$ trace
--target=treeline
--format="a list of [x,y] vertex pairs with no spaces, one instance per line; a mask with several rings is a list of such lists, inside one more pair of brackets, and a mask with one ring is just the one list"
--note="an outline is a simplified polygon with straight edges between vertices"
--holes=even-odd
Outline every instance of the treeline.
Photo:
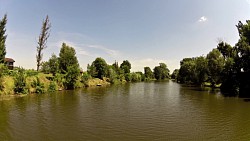
[[157,66],[152,71],[150,67],[144,67],[144,72],[131,72],[131,64],[128,60],[124,60],[120,65],[115,61],[112,65],[108,64],[103,58],[99,57],[95,59],[92,63],[87,65],[87,71],[82,71],[79,66],[78,61],[75,55],[76,53],[73,47],[70,47],[63,43],[58,57],[54,54],[50,57],[48,61],[44,61],[41,65],[41,72],[48,74],[53,74],[54,78],[60,75],[63,75],[64,81],[70,83],[70,87],[68,83],[63,87],[70,88],[74,88],[78,79],[86,86],[86,82],[90,79],[97,78],[108,82],[112,84],[115,84],[127,82],[135,82],[155,80],[164,80],[170,78],[169,71],[165,63],[161,63]]
[[37,65],[37,70],[26,70],[21,67],[15,67],[14,70],[9,70],[6,65],[5,59],[6,51],[6,46],[5,44],[7,36],[6,33],[7,15],[4,15],[0,22],[0,94],[9,94],[16,93],[14,94],[23,93],[21,94],[30,93],[41,93],[50,92],[58,90],[69,89],[73,89],[81,87],[89,86],[89,80],[97,80],[93,83],[106,82],[105,84],[113,84],[129,82],[134,82],[155,80],[159,80],[170,79],[169,70],[166,64],[161,63],[152,70],[148,67],[144,67],[144,72],[131,72],[131,65],[128,60],[124,60],[120,66],[117,61],[110,65],[102,58],[97,58],[88,66],[86,71],[81,70],[76,56],[76,52],[74,48],[69,46],[65,43],[62,44],[59,55],[52,54],[48,61],[42,61],[43,54],[43,50],[47,48],[46,44],[49,37],[50,33],[51,24],[48,17],[43,21],[40,35],[39,36],[36,49],[37,49],[36,59]]
[[223,41],[220,41],[215,49],[214,49],[205,56],[196,57],[190,58],[184,58],[180,63],[180,69],[177,69],[172,73],[171,78],[176,80],[180,83],[199,85],[204,85],[208,84],[213,87],[220,86],[221,90],[224,94],[243,97],[249,97],[250,95],[250,34],[250,22],[248,19],[245,24],[239,22],[236,26],[238,30],[239,35],[239,39],[237,43],[233,46]]

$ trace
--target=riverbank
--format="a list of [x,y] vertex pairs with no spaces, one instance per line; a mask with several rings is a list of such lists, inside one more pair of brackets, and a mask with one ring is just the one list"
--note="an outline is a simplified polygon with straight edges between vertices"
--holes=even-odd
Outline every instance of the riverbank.
[[[37,73],[36,75],[28,76],[27,76],[25,81],[26,85],[25,87],[26,91],[26,93],[25,94],[42,93],[65,90],[64,86],[63,88],[63,83],[64,81],[65,80],[56,78],[51,74]],[[11,96],[16,95],[18,94],[14,92],[15,86],[14,76],[7,75],[3,77],[3,83],[2,81],[3,88],[0,92],[1,99],[8,99],[10,95]],[[77,82],[76,88],[91,87],[103,86],[110,85],[110,82],[106,81],[109,79],[100,80],[102,79],[94,78],[89,78],[89,79],[83,82],[79,79]],[[24,94],[22,93],[18,93],[19,96]]]

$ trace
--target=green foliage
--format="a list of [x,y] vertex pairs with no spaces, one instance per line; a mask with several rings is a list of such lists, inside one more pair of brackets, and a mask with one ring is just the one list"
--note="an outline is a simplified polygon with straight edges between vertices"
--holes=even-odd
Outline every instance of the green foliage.
[[54,80],[52,81],[55,81],[59,87],[59,89],[62,89],[64,87],[65,79],[65,74],[56,73],[54,77]]
[[124,76],[126,81],[129,82],[131,82],[131,74],[130,73],[126,73]]
[[59,62],[58,57],[54,54],[52,54],[52,55],[48,61],[42,62],[41,67],[41,71],[44,73],[48,73],[46,74],[52,73],[54,77],[55,75],[55,74],[59,72]]
[[75,66],[79,67],[78,61],[76,55],[75,49],[72,47],[66,45],[66,43],[64,43],[63,42],[62,47],[60,51],[58,60],[59,62],[59,71],[60,69],[61,73],[66,74],[69,66]]
[[69,89],[74,89],[76,87],[76,83],[79,75],[80,74],[80,70],[78,66],[79,65],[72,65],[67,67],[67,71],[66,71],[67,73],[65,75],[64,88]]
[[54,77],[56,73],[59,72],[59,62],[58,57],[54,54],[52,54],[52,55],[48,61],[49,69],[50,67],[49,72],[53,74]]
[[43,61],[41,64],[41,70],[40,68],[41,72],[48,74],[50,73],[50,69],[49,62],[47,61]]
[[224,64],[224,60],[221,53],[220,53],[218,49],[214,49],[207,55],[208,65],[208,70],[209,82],[213,85],[211,86],[215,86],[217,84],[221,83],[221,74],[223,70]]
[[164,63],[160,63],[160,66],[156,66],[154,69],[154,75],[157,80],[162,80],[170,78],[169,75],[169,69],[168,69],[166,64]]
[[19,68],[18,67],[17,72],[14,78],[14,91],[16,94],[23,93],[21,94],[25,94],[27,93],[26,84],[26,78],[27,76],[24,69],[23,68]]
[[144,67],[145,80],[150,80],[154,78],[154,75],[151,69],[149,68],[151,67]]
[[178,76],[179,72],[179,69],[175,69],[171,75],[171,79],[176,80]]
[[131,82],[138,82],[142,81],[142,73],[138,72],[135,73],[134,71],[132,74],[131,72]]
[[89,73],[90,71],[91,76],[96,78],[103,79],[103,77],[106,77],[108,73],[108,66],[105,60],[104,59],[99,57],[100,58],[96,58],[94,62],[93,60],[91,67],[88,69],[90,69]]
[[35,88],[35,93],[36,93],[40,94],[45,93],[45,89],[44,82],[43,84],[37,76],[35,80],[33,80],[33,82],[31,84],[32,87]]
[[8,69],[6,66],[7,65],[1,64],[0,65],[0,91],[3,91],[4,87],[3,83],[4,81],[4,76],[6,73]]
[[109,78],[109,82],[112,84],[118,83],[119,82],[119,78],[117,73],[114,69],[116,68],[113,66],[109,66],[108,69],[108,73],[107,77]]
[[[207,79],[208,66],[207,60],[205,57],[201,56],[200,57],[190,58],[185,58],[181,61],[180,66],[181,66],[177,76],[177,81],[181,83],[186,83],[191,84],[202,85]],[[172,76],[175,77],[176,77],[176,75]]]
[[47,89],[48,92],[53,92],[57,90],[57,83],[54,81],[50,81],[50,83],[48,87],[48,91]]
[[6,13],[4,16],[0,21],[0,63],[4,63],[4,61],[6,53],[6,46],[5,44],[7,36],[5,33],[6,31],[7,17]]
[[38,72],[32,69],[30,70],[25,70],[25,72],[27,76],[27,77],[36,76],[38,75]]
[[[60,80],[59,84],[62,83],[65,89],[73,89],[75,88],[78,77],[80,74],[80,70],[78,62],[76,55],[75,49],[72,47],[67,46],[64,42],[60,51],[60,52],[58,60],[59,68],[59,69],[63,75],[63,78],[60,78]],[[50,61],[52,64],[57,62],[57,57],[54,55],[51,56]],[[55,64],[53,65],[55,65],[52,72],[53,72],[56,77],[60,76],[58,75],[56,76],[57,69],[57,65]]]
[[129,61],[127,60],[123,61],[124,62],[120,65],[120,69],[122,69],[125,74],[128,73],[130,73],[131,65]]

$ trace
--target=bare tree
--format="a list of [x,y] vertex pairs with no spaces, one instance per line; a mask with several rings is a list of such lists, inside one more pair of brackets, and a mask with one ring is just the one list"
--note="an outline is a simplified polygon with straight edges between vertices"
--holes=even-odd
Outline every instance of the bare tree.
[[39,36],[38,44],[37,49],[37,53],[36,57],[37,61],[37,71],[39,71],[39,67],[40,68],[43,55],[42,51],[46,48],[47,48],[47,45],[46,44],[48,39],[50,35],[50,30],[51,26],[48,15],[47,15],[45,20],[43,21],[40,35]]

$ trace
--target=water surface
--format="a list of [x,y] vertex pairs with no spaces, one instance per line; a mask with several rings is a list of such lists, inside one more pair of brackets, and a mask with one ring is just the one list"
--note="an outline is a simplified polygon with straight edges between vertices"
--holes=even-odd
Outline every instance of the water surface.
[[223,97],[218,91],[204,90],[192,87],[184,87],[176,83],[170,81],[165,82],[131,83],[123,85],[81,89],[73,91],[63,91],[54,93],[39,95],[30,95],[23,97],[18,97],[7,100],[0,101],[0,140],[29,140],[40,141],[69,140],[79,141],[92,140],[101,140],[105,141],[116,140],[122,141],[141,140],[226,140],[242,141],[250,139],[250,103],[238,98]]

